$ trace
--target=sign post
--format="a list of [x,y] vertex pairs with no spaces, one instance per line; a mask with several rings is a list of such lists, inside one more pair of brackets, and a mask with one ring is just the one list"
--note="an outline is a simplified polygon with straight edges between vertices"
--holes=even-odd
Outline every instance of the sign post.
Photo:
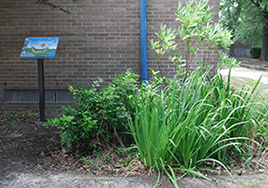
[[40,121],[42,122],[46,121],[45,112],[45,93],[44,80],[44,76],[43,59],[45,59],[54,58],[56,53],[57,48],[59,39],[59,37],[27,37],[25,40],[20,56],[21,59],[37,59],[38,69],[38,76],[39,96],[39,105]]
[[44,74],[43,63],[43,59],[38,59],[38,78],[39,94],[39,104],[40,120],[41,122],[46,121],[45,112],[45,98],[44,81]]

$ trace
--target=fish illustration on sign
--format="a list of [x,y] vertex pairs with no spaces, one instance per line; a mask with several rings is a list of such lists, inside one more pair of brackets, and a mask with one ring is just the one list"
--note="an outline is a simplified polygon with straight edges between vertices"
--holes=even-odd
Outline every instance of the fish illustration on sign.
[[45,52],[47,50],[45,49],[38,49],[34,47],[31,47],[32,51],[36,53],[41,52]]

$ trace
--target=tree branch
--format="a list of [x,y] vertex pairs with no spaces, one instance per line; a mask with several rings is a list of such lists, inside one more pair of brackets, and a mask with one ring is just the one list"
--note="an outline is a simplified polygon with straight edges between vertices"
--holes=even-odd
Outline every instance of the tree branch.
[[[50,0],[37,0],[36,3],[39,4],[39,3],[44,5],[48,5],[52,8],[51,9],[57,8],[62,11],[66,13],[71,14],[71,12],[73,9],[74,8],[69,9],[65,9],[60,6],[61,5],[56,5],[52,3],[48,2]],[[78,0],[73,0],[75,2]]]
[[260,5],[259,1],[255,2],[253,1],[255,0],[250,0],[255,6],[259,8],[260,6]]

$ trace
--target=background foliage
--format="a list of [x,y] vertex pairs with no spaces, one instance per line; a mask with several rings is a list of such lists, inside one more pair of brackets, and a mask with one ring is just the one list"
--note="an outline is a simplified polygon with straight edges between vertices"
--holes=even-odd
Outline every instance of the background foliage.
[[220,22],[224,27],[229,29],[232,33],[234,41],[239,41],[245,43],[249,42],[253,44],[253,45],[257,45],[262,46],[262,51],[261,55],[260,60],[267,60],[267,51],[268,45],[267,47],[268,37],[268,7],[267,0],[220,0]]

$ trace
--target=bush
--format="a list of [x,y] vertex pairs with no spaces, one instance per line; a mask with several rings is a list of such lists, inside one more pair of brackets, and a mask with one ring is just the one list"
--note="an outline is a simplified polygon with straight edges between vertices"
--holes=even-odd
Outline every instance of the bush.
[[258,47],[253,47],[252,49],[251,47],[250,53],[252,58],[256,59],[260,58],[262,48]]
[[134,109],[130,103],[129,98],[132,94],[137,92],[139,84],[137,79],[138,75],[134,74],[130,69],[123,74],[118,74],[109,86],[98,90],[99,85],[102,81],[99,77],[89,89],[79,83],[78,89],[74,89],[72,86],[68,86],[70,91],[76,100],[75,106],[62,107],[63,113],[53,120],[48,120],[46,125],[55,126],[62,131],[62,142],[67,144],[67,148],[73,145],[81,144],[90,148],[94,146],[93,141],[104,142],[111,137],[115,137],[123,144],[117,133],[120,132],[130,132],[127,123],[127,118],[129,115],[133,115]]

